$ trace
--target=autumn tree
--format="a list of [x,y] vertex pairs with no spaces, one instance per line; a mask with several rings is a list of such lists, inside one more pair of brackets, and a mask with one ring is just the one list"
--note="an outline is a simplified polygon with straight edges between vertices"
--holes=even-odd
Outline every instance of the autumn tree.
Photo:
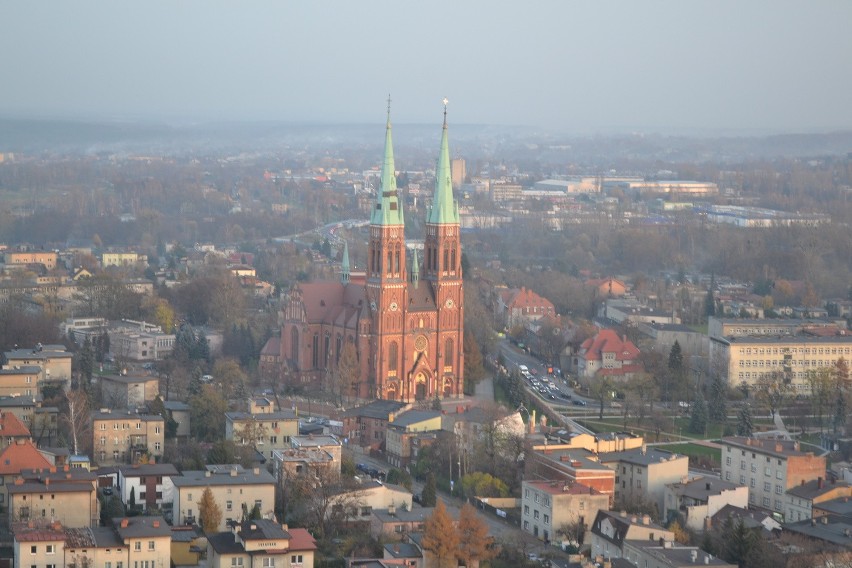
[[348,340],[343,343],[339,359],[331,374],[331,378],[330,391],[334,396],[338,404],[342,406],[344,395],[352,396],[356,394],[361,378],[361,367],[358,358],[357,350],[354,343]]
[[607,402],[612,400],[614,392],[614,387],[611,378],[604,376],[591,380],[589,387],[589,394],[598,402],[599,408],[599,419],[602,420],[605,406]]
[[493,547],[493,540],[490,536],[487,524],[479,518],[474,507],[467,502],[462,506],[456,530],[459,539],[457,556],[469,568],[478,568],[481,561],[486,561],[494,557],[496,553]]
[[453,520],[447,511],[442,501],[438,501],[432,514],[425,522],[421,544],[430,565],[436,568],[455,568],[458,564],[458,557],[460,541],[459,535],[456,531]]
[[214,496],[210,488],[206,487],[202,493],[199,504],[199,514],[201,526],[204,532],[209,535],[218,532],[219,525],[221,524],[223,514],[220,506],[216,501]]
[[789,396],[790,392],[790,386],[784,375],[778,372],[773,372],[762,377],[755,383],[754,388],[755,398],[763,404],[767,406],[773,419],[776,413],[783,405]]
[[471,394],[475,392],[476,385],[485,375],[485,371],[482,354],[473,333],[466,330],[464,334],[463,342],[464,356],[464,388],[466,394]]

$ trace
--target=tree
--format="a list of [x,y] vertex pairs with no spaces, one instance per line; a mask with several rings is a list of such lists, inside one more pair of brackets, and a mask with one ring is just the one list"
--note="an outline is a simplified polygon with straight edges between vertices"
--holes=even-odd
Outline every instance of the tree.
[[432,514],[426,521],[421,542],[423,550],[429,560],[429,565],[436,568],[454,568],[458,565],[457,558],[459,550],[460,539],[453,522],[442,501],[438,501]]
[[714,295],[715,285],[715,275],[711,273],[711,281],[707,293],[705,300],[705,314],[708,318],[716,315],[716,304]]
[[674,520],[668,525],[667,529],[674,534],[674,541],[681,544],[686,545],[690,544],[691,536],[688,530],[682,526],[678,520]]
[[400,485],[411,491],[413,482],[411,475],[407,471],[396,468],[391,468],[388,472],[386,478],[386,483]]
[[341,350],[340,356],[333,374],[332,394],[335,394],[338,400],[338,404],[342,405],[344,394],[352,395],[357,393],[358,385],[361,380],[361,367],[358,358],[358,354],[354,342],[346,340]]
[[468,498],[477,497],[507,497],[509,494],[509,489],[505,482],[487,473],[479,472],[475,472],[466,475],[461,478],[461,485],[463,494]]
[[692,414],[689,425],[689,431],[696,434],[700,434],[704,435],[706,433],[707,419],[707,407],[703,395],[700,390],[693,404],[692,410]]
[[832,384],[832,373],[830,369],[826,368],[822,368],[815,370],[809,370],[806,374],[808,383],[810,387],[810,400],[812,412],[814,417],[817,421],[821,433],[823,432],[825,415],[827,410],[832,406],[830,398],[836,394]]
[[753,432],[753,421],[750,403],[744,402],[738,413],[737,431],[737,435],[740,436],[750,437]]
[[462,506],[456,529],[459,541],[457,556],[469,568],[478,568],[481,561],[493,558],[496,553],[493,547],[493,540],[489,535],[489,530],[487,524],[479,518],[474,507],[467,502]]
[[845,428],[848,404],[847,403],[849,374],[849,369],[845,360],[842,356],[836,362],[832,370],[832,378],[834,386],[834,406],[832,420],[832,426],[834,434],[837,435],[839,429]]
[[614,393],[614,387],[612,381],[609,377],[604,376],[592,380],[590,386],[590,395],[599,403],[599,420],[603,419],[604,408],[607,401],[611,401]]
[[67,390],[66,397],[67,409],[64,416],[72,442],[72,450],[74,455],[78,455],[85,440],[91,439],[90,430],[89,402],[84,390]]
[[483,364],[483,357],[475,338],[472,332],[465,330],[463,341],[464,357],[464,386],[466,394],[472,394],[475,390],[476,385],[485,375],[485,370]]
[[650,409],[653,402],[657,397],[658,390],[656,383],[650,374],[645,373],[634,377],[626,384],[627,395],[635,399],[635,405],[637,409],[637,425],[641,427],[646,415],[646,411]]
[[194,435],[198,440],[211,441],[222,438],[224,434],[225,413],[227,408],[227,403],[220,391],[211,385],[203,385],[200,393],[191,397],[189,401],[191,422],[191,426]]
[[756,399],[767,406],[773,419],[777,411],[781,408],[788,397],[790,392],[790,386],[784,375],[778,371],[759,378],[754,387],[755,395]]
[[720,423],[724,423],[727,419],[727,385],[724,379],[719,373],[715,373],[710,388],[710,398],[708,407],[710,420]]
[[91,384],[94,368],[95,356],[91,341],[88,335],[87,335],[79,355],[79,369],[84,388],[88,389]]
[[210,488],[206,487],[201,496],[199,504],[199,514],[201,526],[203,530],[206,534],[211,535],[217,532],[223,516],[221,508],[216,501]]
[[421,496],[422,505],[425,507],[435,507],[437,500],[436,478],[433,472],[429,472],[426,477],[426,478]]

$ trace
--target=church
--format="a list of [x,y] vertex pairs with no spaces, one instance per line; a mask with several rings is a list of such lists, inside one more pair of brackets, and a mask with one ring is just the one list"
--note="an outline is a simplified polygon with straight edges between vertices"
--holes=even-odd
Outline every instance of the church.
[[359,367],[356,378],[341,388],[346,397],[412,402],[418,400],[463,397],[463,288],[458,204],[453,198],[446,105],[432,203],[427,212],[422,259],[417,250],[406,247],[403,201],[396,186],[390,112],[388,116],[380,184],[370,217],[368,255],[364,273],[351,272],[348,249],[345,245],[340,279],[336,281],[301,283],[294,286],[283,308],[280,351],[285,384],[310,388],[330,388],[337,376],[338,364],[347,342],[354,345]]

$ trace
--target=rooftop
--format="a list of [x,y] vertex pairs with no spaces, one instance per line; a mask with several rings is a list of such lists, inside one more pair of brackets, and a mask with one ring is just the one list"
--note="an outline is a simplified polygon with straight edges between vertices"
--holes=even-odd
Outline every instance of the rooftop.
[[172,477],[172,481],[175,487],[203,487],[211,485],[262,485],[275,483],[275,478],[264,469],[256,468],[253,470],[247,470],[239,471],[235,469],[223,472],[219,471],[212,472],[207,470],[185,471],[179,476]]
[[564,481],[525,481],[524,483],[541,491],[554,495],[604,495],[595,489],[579,483],[568,483]]
[[601,453],[599,456],[601,463],[622,462],[645,466],[677,460],[688,460],[687,456],[651,447],[644,447],[624,451]]
[[813,456],[813,452],[805,452],[801,451],[798,441],[767,438],[753,438],[737,436],[723,437],[719,443],[724,446],[730,446],[745,450],[767,454],[778,457],[803,456]]
[[724,491],[736,490],[740,486],[724,480],[699,477],[685,482],[671,484],[670,486],[677,495],[690,498],[702,502],[706,502],[710,496],[719,495]]

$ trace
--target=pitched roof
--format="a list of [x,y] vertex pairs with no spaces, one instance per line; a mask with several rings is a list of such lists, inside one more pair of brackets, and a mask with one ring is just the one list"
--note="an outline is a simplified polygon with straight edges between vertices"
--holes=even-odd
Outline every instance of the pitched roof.
[[602,360],[605,353],[613,353],[617,361],[631,361],[637,358],[640,352],[636,346],[630,341],[625,338],[621,339],[614,330],[608,329],[603,329],[594,336],[584,341],[581,346],[580,351],[586,360]]
[[18,440],[17,442],[6,447],[0,454],[0,475],[5,475],[18,474],[25,469],[50,469],[52,465],[38,450],[32,442],[28,440]]
[[26,426],[15,414],[8,412],[0,414],[0,435],[4,436],[25,437],[30,437],[30,431]]
[[531,290],[523,288],[506,290],[501,294],[504,302],[508,308],[513,309],[529,310],[531,308],[539,308],[553,310],[554,306],[552,302]]

